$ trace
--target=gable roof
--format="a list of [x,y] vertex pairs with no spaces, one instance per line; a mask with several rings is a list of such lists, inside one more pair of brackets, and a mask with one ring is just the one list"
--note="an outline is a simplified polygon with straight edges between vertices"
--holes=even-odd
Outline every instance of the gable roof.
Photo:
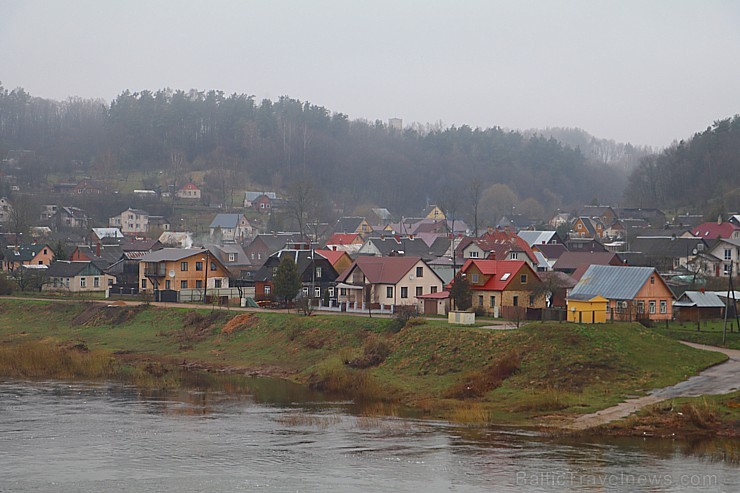
[[[334,233],[329,239],[326,243],[326,245],[349,245],[358,243],[361,244],[362,238],[359,233]],[[357,241],[359,238],[359,242]]]
[[352,233],[357,232],[360,226],[365,219],[364,217],[354,216],[350,217],[341,217],[336,223],[333,230],[336,233]]
[[707,245],[703,238],[693,237],[653,236],[637,236],[630,244],[630,250],[633,252],[639,252],[649,256],[672,257],[686,257],[690,255],[695,255],[694,251],[698,252],[707,250]]
[[92,232],[100,239],[107,238],[124,238],[125,235],[121,232],[119,228],[105,227],[107,228],[92,228]]
[[328,260],[334,266],[341,258],[345,256],[349,257],[346,251],[340,250],[330,250],[318,249],[314,251]]
[[139,258],[141,262],[147,262],[178,261],[191,256],[201,254],[205,254],[207,250],[206,249],[180,248],[162,248],[164,249],[149,253]]
[[[515,277],[515,274],[523,268],[531,270],[526,262],[519,260],[498,260],[468,259],[463,266],[461,272],[467,272],[473,265],[485,276],[490,276],[486,283],[481,286],[471,286],[471,289],[478,290],[487,290],[500,291],[505,290]],[[534,271],[530,271],[536,276]]]
[[238,226],[243,214],[231,214],[221,213],[217,214],[210,224],[209,228],[221,228],[234,229]]
[[548,244],[550,244],[550,241],[555,240],[559,243],[559,234],[555,231],[520,231],[517,235],[521,238],[531,247]]
[[716,239],[720,237],[724,239],[732,237],[733,232],[740,228],[732,223],[728,222],[716,223],[718,222],[705,222],[691,229],[692,234],[695,236],[710,240]]
[[[419,262],[424,260],[419,257],[409,257],[405,256],[389,257],[383,257],[363,256],[356,259],[353,263],[337,280],[338,283],[345,282],[356,268],[360,269],[369,283],[374,284],[396,284]],[[429,271],[436,275],[430,267]]]
[[504,260],[510,252],[523,252],[532,263],[537,263],[536,256],[527,242],[517,235],[506,230],[499,229],[495,229],[486,232],[478,238],[472,240],[485,252],[494,253],[497,260],[499,259]]
[[673,305],[679,307],[719,308],[725,308],[725,303],[714,292],[686,291],[681,296]]
[[102,274],[102,270],[94,263],[90,261],[56,261],[50,265],[47,271],[47,275],[50,277],[74,277],[78,275],[88,267]]
[[249,202],[254,202],[258,197],[265,195],[268,199],[273,200],[277,198],[276,192],[272,192],[268,191],[266,192],[252,191],[245,191],[245,200]]
[[535,245],[532,249],[541,252],[544,257],[548,259],[558,259],[564,253],[568,251],[567,246],[557,243],[559,244],[545,244]]
[[622,263],[619,257],[616,253],[610,252],[573,251],[567,251],[562,253],[553,266],[553,270],[574,270],[583,265],[621,265]]
[[273,252],[277,251],[284,247],[288,242],[298,242],[302,241],[302,236],[298,233],[273,233],[269,234],[258,234],[247,248],[249,249],[253,243],[260,241],[267,247],[268,251]]
[[635,267],[604,265],[591,265],[571,292],[568,297],[575,300],[582,299],[590,299],[597,295],[616,300],[632,300],[653,274],[670,290],[655,269],[651,267]]
[[5,262],[27,262],[32,260],[37,256],[39,252],[45,248],[55,252],[45,243],[37,243],[39,244],[21,245],[18,248],[12,247],[5,248],[3,252]]
[[373,245],[380,253],[384,257],[388,257],[402,252],[406,256],[419,257],[430,260],[436,257],[442,256],[448,250],[450,243],[450,239],[443,237],[437,237],[432,245],[428,245],[422,238],[412,237],[402,237],[388,236],[390,237],[370,238],[366,242]]

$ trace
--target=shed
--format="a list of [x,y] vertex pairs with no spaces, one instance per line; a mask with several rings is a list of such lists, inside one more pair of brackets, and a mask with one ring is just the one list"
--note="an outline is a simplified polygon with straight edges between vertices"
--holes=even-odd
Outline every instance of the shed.
[[722,318],[724,313],[725,304],[715,292],[687,291],[674,303],[674,307],[678,308],[678,317],[680,321],[696,321]]
[[567,302],[568,310],[568,321],[580,323],[605,323],[607,318],[608,309],[607,308],[609,300],[599,295],[594,296],[586,295],[575,295],[568,298]]

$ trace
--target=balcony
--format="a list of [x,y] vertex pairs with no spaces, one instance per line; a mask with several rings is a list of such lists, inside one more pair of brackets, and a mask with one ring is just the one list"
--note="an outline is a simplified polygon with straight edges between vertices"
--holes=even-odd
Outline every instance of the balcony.
[[144,275],[147,277],[164,277],[166,274],[166,266],[165,262],[146,262],[144,268]]

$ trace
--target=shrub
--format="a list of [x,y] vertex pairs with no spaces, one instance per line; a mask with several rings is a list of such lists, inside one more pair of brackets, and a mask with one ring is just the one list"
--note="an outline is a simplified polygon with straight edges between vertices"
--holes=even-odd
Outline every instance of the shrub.
[[360,369],[373,367],[379,365],[384,362],[387,357],[390,353],[390,348],[385,340],[375,334],[371,334],[367,339],[363,347],[363,356],[349,360],[346,364],[351,367]]
[[6,276],[4,274],[0,274],[0,295],[10,295],[14,292],[15,283]]

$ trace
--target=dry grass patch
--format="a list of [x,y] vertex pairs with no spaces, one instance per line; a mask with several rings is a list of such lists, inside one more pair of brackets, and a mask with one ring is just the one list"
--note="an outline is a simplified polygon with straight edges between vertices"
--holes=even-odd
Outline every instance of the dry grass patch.
[[480,371],[474,371],[466,374],[453,386],[447,391],[445,396],[449,398],[460,399],[464,399],[479,398],[498,387],[508,378],[517,372],[520,368],[521,358],[516,352],[509,352]]

